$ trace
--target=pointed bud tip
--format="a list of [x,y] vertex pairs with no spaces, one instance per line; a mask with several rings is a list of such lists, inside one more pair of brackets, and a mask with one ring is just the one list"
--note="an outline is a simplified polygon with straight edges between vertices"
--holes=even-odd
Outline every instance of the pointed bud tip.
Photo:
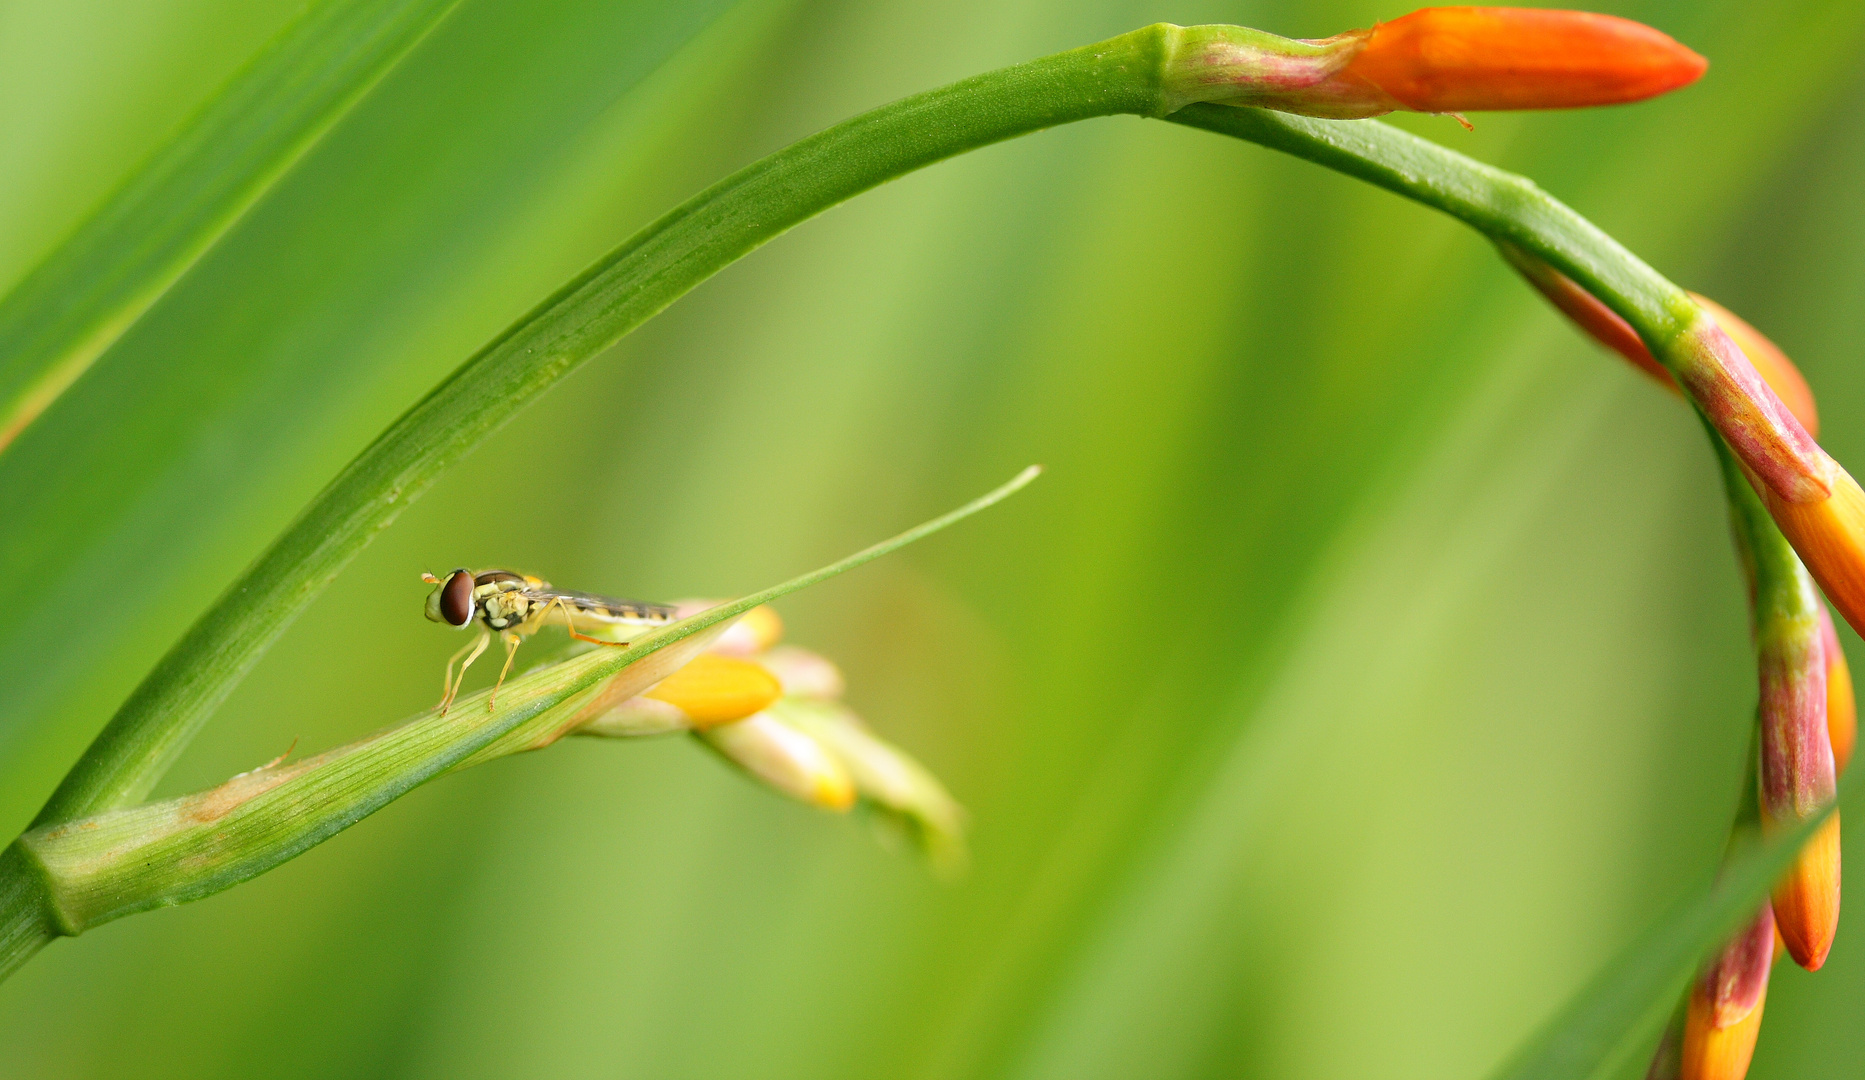
[[1639,101],[1687,86],[1702,76],[1708,60],[1654,28],[1626,19],[1588,12],[1500,7],[1429,7],[1376,26],[1368,43],[1346,68],[1346,74],[1368,81],[1411,110],[1434,113],[1589,107]]
[[1789,872],[1775,887],[1772,902],[1776,924],[1787,950],[1797,964],[1809,971],[1816,971],[1825,963],[1836,934],[1840,904],[1840,825],[1838,812],[1834,812],[1806,843]]

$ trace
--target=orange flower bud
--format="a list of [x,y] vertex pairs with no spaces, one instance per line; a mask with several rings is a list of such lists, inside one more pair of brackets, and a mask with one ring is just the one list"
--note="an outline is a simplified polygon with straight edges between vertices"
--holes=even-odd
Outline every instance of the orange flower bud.
[[1782,939],[1789,953],[1799,965],[1812,972],[1824,965],[1836,932],[1840,903],[1840,816],[1836,810],[1817,831],[1798,855],[1794,864],[1773,891],[1772,906]]
[[1767,986],[1776,939],[1774,918],[1769,907],[1764,904],[1754,918],[1740,930],[1702,971],[1692,989],[1692,1012],[1700,1012],[1709,1027],[1725,1029],[1740,1023],[1759,1007]]
[[1495,7],[1425,8],[1369,30],[1353,30],[1321,40],[1293,40],[1239,27],[1210,25],[1177,28],[1178,41],[1162,79],[1173,108],[1194,102],[1260,107],[1329,118],[1366,118],[1400,110],[1442,113],[1469,111],[1588,107],[1637,101],[1688,85],[1703,74],[1708,61],[1659,31],[1625,19],[1585,12]]
[[1836,475],[1845,472],[1826,454],[1762,376],[1744,352],[1708,312],[1698,308],[1694,322],[1677,340],[1676,376],[1707,419],[1715,426],[1753,480],[1759,480],[1764,496],[1799,504],[1815,504],[1829,499],[1834,494]]
[[1741,1080],[1746,1075],[1758,1036],[1765,998],[1765,985],[1755,1006],[1740,1020],[1726,1027],[1717,1027],[1711,1022],[1707,1004],[1693,991],[1689,1003],[1681,1052],[1680,1080]]
[[[1819,618],[1825,607],[1804,575],[1796,573],[1792,580],[1761,589],[1757,599],[1756,639],[1759,670],[1759,744],[1758,803],[1764,828],[1771,832],[1798,826],[1831,805],[1836,793],[1836,770],[1828,724],[1826,620]],[[1818,969],[1831,947],[1839,910],[1839,837],[1831,823],[1821,828],[1803,848],[1774,891],[1774,916],[1790,954],[1805,968]]]
[[1630,20],[1586,12],[1500,7],[1442,7],[1422,9],[1374,28],[1369,39],[1338,78],[1365,80],[1409,110],[1438,113],[1470,111],[1588,107],[1638,101],[1686,86],[1702,76],[1707,60],[1655,29]]
[[1822,627],[1822,646],[1827,678],[1827,727],[1837,774],[1843,774],[1854,748],[1857,732],[1857,709],[1849,667],[1829,613],[1823,604],[1819,610]]
[[1670,1059],[1662,1047],[1652,1073],[1658,1076],[1658,1063],[1668,1059],[1677,1065],[1677,1080],[1741,1080],[1746,1074],[1757,1039],[1777,938],[1770,908],[1765,904],[1753,920],[1737,933],[1703,971],[1691,986],[1678,1056]]

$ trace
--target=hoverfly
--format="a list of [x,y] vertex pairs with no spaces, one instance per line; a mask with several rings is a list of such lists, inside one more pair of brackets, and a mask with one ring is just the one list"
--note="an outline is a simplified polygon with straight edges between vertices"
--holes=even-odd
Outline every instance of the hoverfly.
[[[676,607],[555,589],[545,580],[507,570],[495,569],[476,572],[460,568],[442,578],[425,572],[421,580],[437,586],[425,602],[427,619],[463,630],[477,618],[482,625],[476,639],[460,649],[448,662],[439,710],[445,716],[463,683],[467,668],[485,651],[495,632],[506,645],[506,661],[488,702],[489,712],[523,639],[548,625],[562,625],[577,640],[626,648],[627,642],[602,639],[578,632],[577,625],[662,625],[677,619]],[[460,664],[457,679],[454,664]]]

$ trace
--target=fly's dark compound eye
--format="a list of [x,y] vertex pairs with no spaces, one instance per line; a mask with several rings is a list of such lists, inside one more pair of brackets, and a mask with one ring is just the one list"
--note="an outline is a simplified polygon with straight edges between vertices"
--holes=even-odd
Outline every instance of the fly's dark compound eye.
[[474,578],[472,573],[463,569],[452,572],[442,587],[439,604],[440,614],[448,624],[457,627],[464,627],[472,619],[474,606],[473,598]]

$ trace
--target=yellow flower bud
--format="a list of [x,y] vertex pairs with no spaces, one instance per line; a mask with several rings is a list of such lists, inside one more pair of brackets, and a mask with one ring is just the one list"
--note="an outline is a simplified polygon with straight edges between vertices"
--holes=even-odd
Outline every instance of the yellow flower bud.
[[698,737],[722,756],[779,791],[801,801],[838,812],[848,810],[856,802],[856,788],[848,772],[836,756],[808,734],[783,723],[768,713],[759,713],[744,719],[698,732]]

